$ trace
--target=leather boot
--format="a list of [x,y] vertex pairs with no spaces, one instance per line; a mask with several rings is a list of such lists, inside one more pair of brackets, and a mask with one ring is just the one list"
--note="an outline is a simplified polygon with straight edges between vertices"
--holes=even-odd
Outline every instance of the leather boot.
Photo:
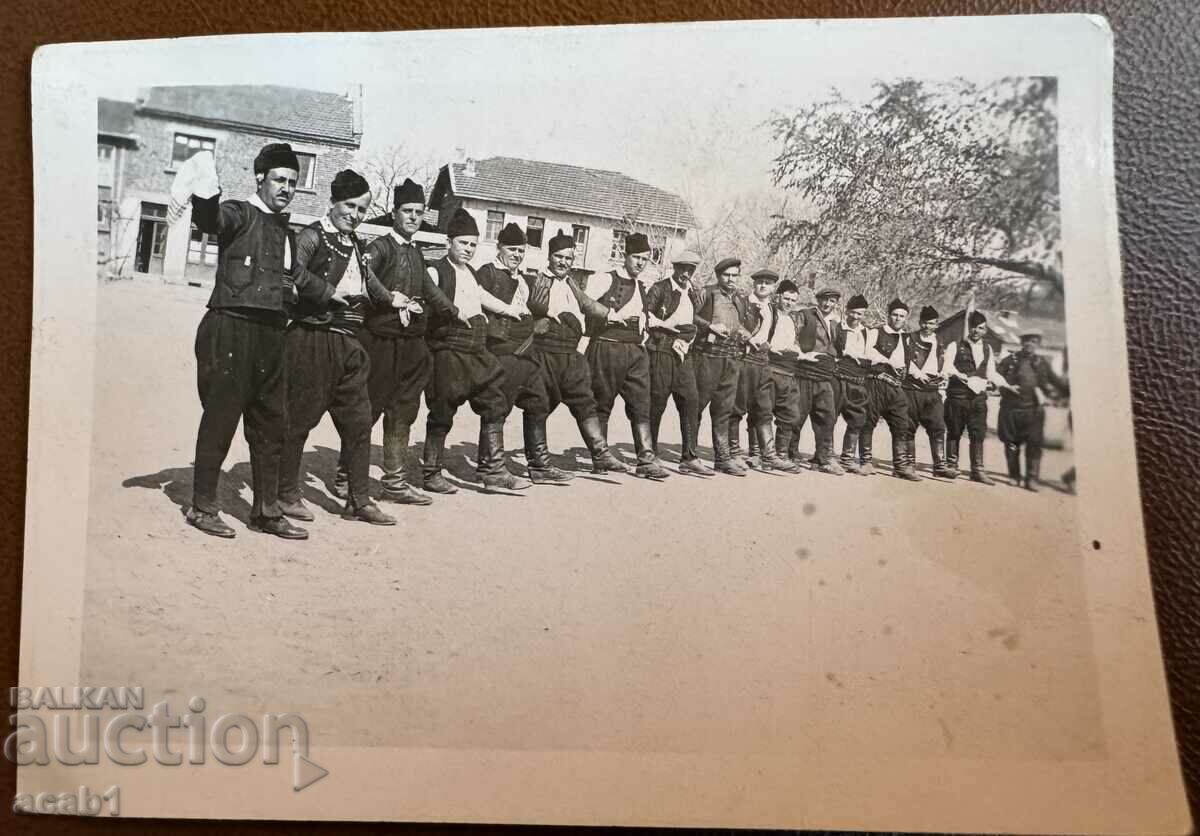
[[716,472],[734,476],[745,477],[748,471],[736,460],[732,458],[729,443],[729,438],[725,428],[715,426],[713,430],[714,468]]
[[818,442],[817,447],[818,470],[823,473],[840,476],[845,474],[846,470],[842,467],[834,453],[834,445],[832,437],[825,438]]
[[920,477],[916,473],[908,457],[908,444],[907,439],[897,439],[893,437],[892,444],[893,466],[893,476],[910,481],[920,481]]
[[569,482],[574,475],[551,465],[547,442],[546,417],[523,413],[524,440],[529,479],[535,484]]
[[[1013,443],[1009,442],[1005,444],[1005,453],[1008,477],[1012,485],[1018,487],[1022,485],[1020,446]],[[1028,447],[1026,456],[1028,457]]]
[[955,479],[958,475],[957,471],[948,466],[946,458],[946,444],[944,434],[939,434],[930,439],[931,448],[933,459],[933,476],[950,479]]
[[742,455],[742,451],[740,446],[741,418],[730,415],[727,429],[728,457],[735,465],[743,470],[755,466]]
[[423,450],[423,486],[425,490],[446,495],[457,493],[457,488],[444,478],[442,471],[445,441],[447,433],[443,430],[435,430],[427,428],[426,437]]
[[598,416],[593,415],[577,422],[580,434],[591,455],[594,473],[628,473],[628,467],[613,454],[608,446],[602,424]]
[[375,503],[368,501],[364,504],[354,507],[348,502],[341,515],[342,519],[360,521],[379,526],[389,526],[397,524],[395,518],[381,511]]
[[670,473],[657,462],[652,445],[652,437],[649,419],[641,419],[633,422],[633,431],[637,463],[634,474],[639,477],[660,481],[665,480]]
[[971,439],[969,443],[969,451],[971,471],[970,477],[971,481],[986,485],[993,485],[996,483],[984,472],[984,443],[983,439]]
[[523,490],[531,486],[531,482],[512,474],[506,467],[503,436],[504,428],[504,421],[481,423],[477,471],[484,486],[490,489],[514,490]]
[[870,476],[875,474],[875,469],[873,463],[873,430],[863,430],[860,435],[859,442],[859,452],[861,465],[860,472],[863,475]]
[[751,420],[747,417],[747,455],[744,460],[749,467],[753,468],[760,465],[764,470],[768,469],[764,463],[765,452],[761,447],[761,443],[756,428]]
[[1042,449],[1033,445],[1026,444],[1026,470],[1024,487],[1028,490],[1034,492],[1040,491],[1038,486],[1040,471],[1040,466],[1042,455]]
[[960,473],[958,466],[959,456],[960,439],[953,439],[947,438],[945,442],[946,446],[946,468],[954,474],[948,478],[956,478]]
[[705,477],[710,477],[715,474],[700,459],[697,453],[698,431],[698,416],[685,414],[681,411],[680,416],[681,444],[681,455],[679,469],[681,473]]
[[379,497],[380,501],[421,506],[432,505],[432,498],[417,487],[417,479],[413,473],[416,469],[409,453],[411,425],[399,422],[392,423],[385,414],[384,423],[383,489]]
[[798,473],[801,469],[799,464],[787,458],[780,456],[777,452],[777,442],[773,441],[772,434],[772,423],[768,420],[752,428],[751,438],[756,442],[755,446],[761,451],[760,458],[760,466],[763,471],[777,471],[791,474]]
[[858,460],[858,446],[860,431],[847,427],[844,433],[840,462],[844,471],[853,474],[861,474],[862,470]]
[[344,500],[348,499],[349,495],[349,470],[344,458],[340,455],[333,483],[329,487],[331,494],[337,498]]

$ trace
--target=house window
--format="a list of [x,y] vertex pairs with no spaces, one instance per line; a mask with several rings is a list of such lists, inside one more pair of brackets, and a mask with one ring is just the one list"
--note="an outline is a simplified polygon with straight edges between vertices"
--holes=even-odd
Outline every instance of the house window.
[[184,134],[176,132],[172,152],[172,166],[185,162],[198,152],[206,150],[212,152],[215,148],[215,140],[208,138]]
[[187,257],[187,263],[196,265],[213,266],[217,265],[217,243],[216,236],[201,232],[193,223]]
[[488,210],[486,223],[484,240],[489,241],[495,241],[504,224],[504,211]]
[[575,243],[575,249],[576,253],[574,267],[579,268],[585,267],[585,261],[588,241],[589,227],[580,225],[573,225],[573,232]]
[[111,159],[113,155],[113,146],[108,144],[98,143],[98,161],[107,161]]
[[98,211],[97,216],[98,224],[98,228],[102,230],[108,230],[111,226],[112,204],[112,188],[109,186],[98,186]]
[[297,188],[309,191],[313,191],[315,188],[316,154],[302,153],[297,152],[296,155],[300,165],[300,169],[298,173]]
[[528,246],[540,249],[543,244],[543,235],[545,219],[536,217],[528,217],[527,222],[526,236]]
[[628,231],[614,229],[613,234],[612,247],[610,255],[610,260],[615,263],[623,261],[625,254],[625,244]]

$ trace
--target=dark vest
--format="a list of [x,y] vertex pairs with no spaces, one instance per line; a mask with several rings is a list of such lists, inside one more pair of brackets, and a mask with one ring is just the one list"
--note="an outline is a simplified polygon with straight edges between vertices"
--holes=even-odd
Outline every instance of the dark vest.
[[[373,271],[382,284],[390,291],[403,293],[407,297],[421,300],[426,278],[425,274],[426,266],[422,255],[415,246],[402,246],[388,234],[374,239],[367,249]],[[366,326],[373,334],[385,337],[423,337],[427,331],[429,316],[427,311],[417,314],[410,314],[408,326],[403,325],[397,310],[389,306],[375,306],[367,313]]]
[[214,286],[207,305],[211,309],[237,308],[263,311],[265,315],[276,314],[281,322],[284,318],[285,306],[291,301],[293,290],[290,271],[284,268],[285,246],[289,246],[295,269],[296,246],[289,225],[290,215],[285,213],[268,215],[245,201],[228,201],[241,204],[242,224],[231,237],[220,243]]
[[[496,354],[512,354],[533,332],[533,317],[527,317],[517,320],[488,312],[488,329],[487,342],[489,350]],[[519,284],[523,279],[514,278],[508,271],[499,269],[493,264],[487,264],[474,273],[481,287],[488,291],[505,303],[512,303]]]
[[[906,334],[906,355],[910,363],[918,368],[923,367],[934,347],[920,338],[918,334]],[[919,381],[907,375],[904,382],[904,388],[919,391],[938,391],[939,387],[938,382],[925,382]],[[936,361],[938,373],[940,373],[944,352],[943,346],[937,340],[936,347]]]
[[[661,320],[666,320],[676,313],[685,291],[677,288],[672,278],[668,277],[659,281],[646,292],[644,300],[646,312]],[[674,340],[681,339],[691,341],[695,334],[695,325],[690,323],[677,325],[677,330],[673,332],[665,329],[651,328],[647,344],[648,349],[654,351],[673,351]],[[691,299],[694,307],[695,300]]]
[[870,365],[866,360],[861,360],[845,354],[849,330],[844,324],[839,324],[834,336],[834,344],[837,355],[837,376],[842,379],[851,380],[860,380],[868,376]]
[[[584,325],[581,319],[572,313],[561,313],[556,319],[548,316],[549,297],[555,281],[571,282],[571,279],[556,279],[541,272],[529,282],[530,295],[529,304],[530,309],[537,312],[534,327],[534,345],[537,350],[552,354],[570,354],[576,351],[584,330]],[[575,293],[568,284],[568,292]]]
[[[292,318],[308,326],[322,327],[340,331],[355,332],[362,326],[369,303],[363,300],[349,306],[337,306],[330,303],[320,305],[301,299],[292,309]],[[331,288],[336,288],[349,265],[349,257],[335,249],[329,235],[317,221],[305,228],[300,235],[307,237],[316,236],[317,244],[305,268],[310,273],[324,279]],[[360,274],[365,281],[367,274],[367,261],[363,256],[361,243],[354,234],[350,233],[352,244],[349,256],[357,258]],[[359,289],[352,289],[352,293],[359,294]],[[361,292],[365,296],[365,286]]]
[[[903,346],[902,354],[905,369],[906,371],[909,360],[908,342],[902,333],[889,333],[881,327],[877,329],[875,350],[885,357],[890,357],[898,344]],[[902,378],[905,371],[898,372],[886,363],[875,363],[871,368],[875,373],[886,374],[892,377]]]
[[[630,343],[641,343],[641,336],[638,323],[632,321],[618,324],[595,318],[589,318],[588,327],[588,336],[594,339]],[[606,274],[611,278],[607,291],[596,300],[613,311],[619,311],[632,299],[634,293],[641,293],[641,287],[635,278],[629,283],[624,282],[615,270]]]
[[799,376],[808,380],[829,380],[835,377],[837,348],[833,337],[826,332],[819,309],[815,308],[806,308],[797,315],[797,343],[803,352],[819,351],[823,355],[818,362],[798,362],[797,368]]
[[[983,345],[983,362],[981,366],[976,366],[969,341],[963,340],[957,343],[956,357],[954,364],[958,371],[970,377],[986,377],[986,369],[991,356],[991,349],[985,341]],[[948,382],[947,396],[970,397],[975,397],[975,393],[970,390],[965,383],[955,377]]]
[[[426,337],[430,349],[434,351],[445,350],[453,350],[468,353],[482,353],[485,349],[488,330],[486,316],[480,315],[472,318],[470,327],[449,316],[439,316],[431,319]],[[456,285],[456,270],[447,257],[443,257],[432,264],[438,275],[440,288],[452,303],[455,299]],[[466,265],[472,276],[477,276],[475,269]]]

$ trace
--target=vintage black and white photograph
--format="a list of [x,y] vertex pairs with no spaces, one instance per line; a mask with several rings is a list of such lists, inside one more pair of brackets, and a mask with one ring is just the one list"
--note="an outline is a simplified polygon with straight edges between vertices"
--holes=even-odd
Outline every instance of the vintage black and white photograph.
[[[82,405],[66,430],[30,408],[31,470],[45,455],[77,492],[75,535],[31,510],[26,600],[68,564],[70,628],[27,623],[20,708],[63,709],[62,686],[103,686],[108,717],[132,688],[141,721],[108,720],[94,760],[61,758],[60,740],[20,761],[22,781],[42,786],[42,775],[112,774],[124,815],[891,829],[1176,832],[1186,828],[1161,677],[1133,477],[1110,158],[1104,157],[1110,34],[1085,17],[827,25],[794,22],[202,39],[63,47],[34,62],[37,244],[33,398],[67,397]],[[78,205],[96,177],[96,220],[78,206],[48,222],[60,177]],[[1097,618],[1141,619],[1119,653]],[[76,650],[65,662],[47,662],[53,629],[66,630]],[[41,720],[22,724],[24,735],[88,736]],[[1054,36],[1067,46],[1051,61],[1035,48]],[[1128,654],[1145,674],[1112,680]]]

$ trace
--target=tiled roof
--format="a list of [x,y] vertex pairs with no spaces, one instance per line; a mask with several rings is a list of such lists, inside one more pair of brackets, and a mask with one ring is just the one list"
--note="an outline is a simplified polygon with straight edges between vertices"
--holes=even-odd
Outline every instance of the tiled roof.
[[103,98],[98,98],[98,133],[124,137],[131,136],[134,132],[134,103]]
[[355,133],[355,102],[345,96],[334,93],[273,85],[225,85],[221,86],[177,86],[148,88],[138,105],[139,112],[151,112],[162,115],[181,116],[233,127],[242,126],[273,135],[330,142],[358,147],[361,136]]
[[689,206],[678,196],[618,172],[506,157],[493,157],[472,162],[474,176],[468,176],[468,162],[448,165],[452,190],[455,196],[513,203],[525,206],[545,208],[642,224],[664,225],[673,228],[695,228],[697,223]]

